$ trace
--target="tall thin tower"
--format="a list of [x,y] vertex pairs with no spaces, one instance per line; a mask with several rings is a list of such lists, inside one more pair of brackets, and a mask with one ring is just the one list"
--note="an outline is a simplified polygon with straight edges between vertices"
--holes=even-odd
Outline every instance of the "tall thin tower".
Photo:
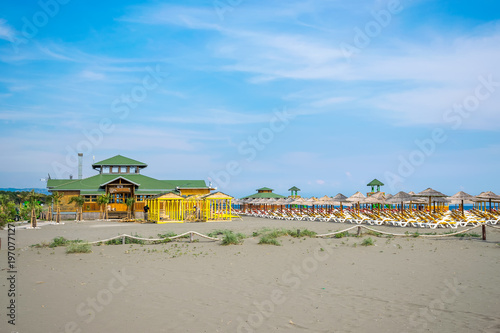
[[83,153],[78,153],[78,179],[82,179],[82,165]]

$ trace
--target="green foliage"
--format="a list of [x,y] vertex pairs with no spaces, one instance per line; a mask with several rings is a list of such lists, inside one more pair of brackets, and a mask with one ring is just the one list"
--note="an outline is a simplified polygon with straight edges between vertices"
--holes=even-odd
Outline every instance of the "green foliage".
[[158,234],[158,237],[161,238],[176,237],[174,236],[178,235],[173,232],[169,232],[162,234]]
[[381,233],[369,230],[366,233],[367,235],[371,235],[377,237],[381,237],[382,235]]
[[222,240],[222,245],[237,245],[242,244],[243,240],[245,237],[246,236],[240,233],[235,233],[232,231],[228,231],[224,233],[224,236]]
[[262,237],[260,239],[258,244],[266,244],[278,246],[281,246],[281,244],[275,237],[271,237],[273,236],[266,234],[268,235],[262,235]]
[[253,232],[252,236],[255,237],[257,237],[261,235],[271,231],[273,229],[267,228],[262,228],[257,231]]
[[349,234],[347,231],[343,231],[345,232],[335,234],[334,237],[335,238],[339,238],[348,237],[349,235]]
[[85,201],[84,197],[80,195],[76,196],[74,196],[70,198],[69,203],[75,203],[75,205],[81,208],[84,205]]
[[57,237],[53,239],[49,246],[51,248],[57,247],[60,246],[65,246],[69,241],[63,237],[61,236],[62,237]]
[[66,248],[66,252],[67,254],[74,253],[90,253],[92,252],[91,247],[91,245],[87,243],[70,243]]
[[223,235],[227,233],[227,232],[231,232],[230,230],[224,229],[217,229],[207,234],[210,237],[217,237],[219,235]]
[[372,246],[374,245],[374,241],[370,236],[369,238],[365,238],[361,243],[362,246]]
[[11,202],[8,196],[2,196],[0,199],[0,230],[8,223],[14,221],[14,220],[16,216],[16,206],[13,200]]

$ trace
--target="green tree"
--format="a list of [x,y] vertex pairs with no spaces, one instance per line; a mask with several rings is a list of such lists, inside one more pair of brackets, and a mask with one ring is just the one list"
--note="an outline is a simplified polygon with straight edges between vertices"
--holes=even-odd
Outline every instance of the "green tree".
[[23,205],[28,199],[30,192],[22,191],[24,192],[21,192],[17,193],[17,197],[19,201],[19,209],[22,210],[23,206]]
[[85,198],[83,196],[79,195],[78,196],[74,196],[70,198],[69,203],[75,203],[76,209],[77,207],[76,216],[76,220],[79,221],[83,220],[83,207],[85,202]]
[[53,218],[52,213],[53,209],[52,209],[54,201],[54,197],[52,193],[51,195],[47,195],[44,199],[45,202],[44,202],[48,209],[47,210],[47,219],[48,221],[52,221]]
[[135,202],[135,198],[131,197],[130,197],[126,199],[125,203],[127,206],[127,217],[129,220],[133,217],[131,217],[133,208]]
[[108,210],[107,208],[109,203],[111,199],[111,195],[109,194],[101,194],[97,199],[97,203],[99,204],[100,208],[100,219],[107,219],[108,217]]
[[60,205],[63,195],[64,197],[63,193],[59,192],[54,192],[52,195],[53,204],[56,206],[56,222],[59,223],[60,223]]
[[27,204],[28,208],[30,211],[30,219],[31,227],[35,228],[37,225],[37,216],[38,214],[41,210],[40,202],[39,201],[42,196],[40,195],[42,194],[36,193],[33,188],[33,190],[28,193],[27,200]]
[[6,224],[10,222],[14,221],[16,214],[16,205],[14,201],[7,195],[3,194],[0,194],[0,230],[2,230],[5,225]]

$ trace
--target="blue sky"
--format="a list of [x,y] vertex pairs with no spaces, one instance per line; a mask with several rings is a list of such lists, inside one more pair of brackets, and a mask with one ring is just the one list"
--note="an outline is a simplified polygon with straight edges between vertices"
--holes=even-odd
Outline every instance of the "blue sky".
[[44,187],[41,177],[60,178],[78,174],[74,161],[78,151],[85,153],[83,175],[92,176],[91,161],[121,154],[150,164],[143,174],[162,179],[206,179],[225,192],[237,196],[252,194],[257,187],[268,186],[283,194],[292,186],[301,187],[303,196],[346,194],[367,190],[366,184],[375,177],[386,183],[385,192],[421,191],[430,186],[451,196],[461,189],[473,195],[485,190],[500,192],[498,172],[500,160],[500,4],[495,1],[328,1],[324,0],[296,1],[110,1],[36,1],[1,2],[0,7],[0,129],[1,146],[0,187]]

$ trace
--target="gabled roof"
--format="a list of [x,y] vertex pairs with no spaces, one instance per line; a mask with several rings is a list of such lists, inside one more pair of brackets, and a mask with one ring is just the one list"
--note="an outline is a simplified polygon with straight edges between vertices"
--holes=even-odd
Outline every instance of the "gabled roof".
[[384,184],[378,180],[376,179],[372,180],[369,184],[368,182],[367,186],[384,186]]
[[290,191],[300,191],[300,189],[295,186],[294,186],[289,189],[287,190]]
[[116,155],[116,156],[91,164],[93,168],[101,166],[132,166],[147,167],[147,164],[142,162],[125,157],[121,155]]
[[218,191],[219,192],[210,193],[202,196],[202,198],[213,199],[232,199],[233,197],[226,194],[222,192]]
[[139,186],[138,192],[144,192],[149,190],[166,192],[178,188],[182,189],[191,188],[208,188],[204,180],[159,180],[139,174],[123,174],[119,175],[115,174],[99,174],[94,176],[83,179],[71,180],[66,180],[59,182],[53,180],[49,180],[47,185],[50,191],[93,190],[97,190],[102,186],[116,179],[121,178]]
[[122,179],[127,181],[137,186],[140,186],[140,184],[132,181],[123,176],[118,176],[113,179],[109,180],[102,184],[100,184],[100,187],[104,186],[115,181],[119,179]]
[[244,197],[241,199],[250,198],[284,198],[286,197],[278,194],[272,193],[255,193],[255,194]]
[[263,187],[259,189],[256,190],[259,191],[273,191],[273,189],[267,187]]

